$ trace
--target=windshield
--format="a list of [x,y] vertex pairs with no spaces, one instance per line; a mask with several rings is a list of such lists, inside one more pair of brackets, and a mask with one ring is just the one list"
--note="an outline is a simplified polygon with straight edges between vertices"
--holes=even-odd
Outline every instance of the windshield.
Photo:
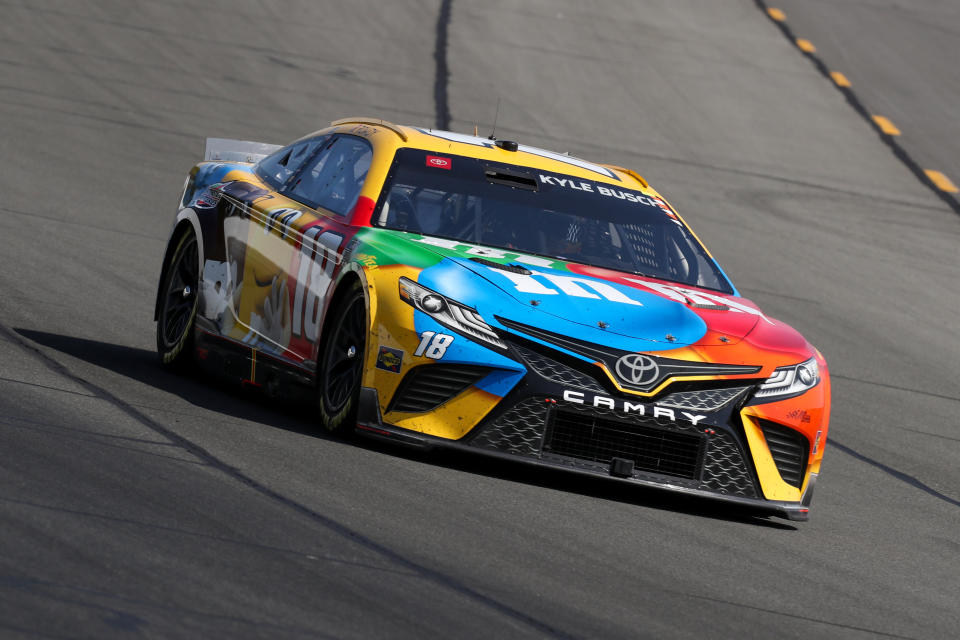
[[461,156],[432,154],[421,150],[405,148],[398,151],[386,185],[372,219],[376,226],[545,256],[732,293],[732,287],[703,248],[663,201],[635,191],[586,179]]

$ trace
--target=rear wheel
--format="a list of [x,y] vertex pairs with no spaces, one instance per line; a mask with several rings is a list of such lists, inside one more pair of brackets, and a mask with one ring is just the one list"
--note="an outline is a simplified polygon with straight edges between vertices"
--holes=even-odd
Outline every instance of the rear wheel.
[[199,272],[199,254],[196,235],[191,229],[180,236],[167,267],[161,290],[161,304],[158,317],[157,330],[157,350],[163,364],[172,367],[181,367],[192,357],[193,331],[198,302]]
[[363,368],[366,339],[366,305],[362,287],[359,282],[353,282],[331,312],[330,322],[325,332],[326,336],[319,359],[318,386],[318,404],[324,427],[333,432],[343,432],[355,426]]

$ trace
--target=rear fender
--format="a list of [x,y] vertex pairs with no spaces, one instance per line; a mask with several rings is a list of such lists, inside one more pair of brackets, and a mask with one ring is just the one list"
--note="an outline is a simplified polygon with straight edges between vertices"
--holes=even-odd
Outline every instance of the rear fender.
[[170,259],[177,239],[188,229],[192,229],[199,241],[198,246],[200,265],[200,272],[202,273],[206,255],[211,252],[215,237],[216,214],[214,210],[198,212],[191,208],[184,208],[178,212],[168,239],[164,253],[155,302],[154,317],[155,321],[159,319],[159,308],[161,299],[163,283],[165,279]]

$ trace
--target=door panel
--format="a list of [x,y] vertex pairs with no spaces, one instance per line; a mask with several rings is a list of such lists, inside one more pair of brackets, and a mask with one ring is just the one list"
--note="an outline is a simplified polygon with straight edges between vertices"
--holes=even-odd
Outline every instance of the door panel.
[[[271,181],[285,179],[276,192],[264,192],[246,200],[230,197],[230,188],[237,189],[236,182],[224,190],[228,208],[223,225],[228,257],[227,268],[232,292],[229,303],[233,324],[222,328],[224,334],[255,349],[302,364],[315,362],[319,337],[328,296],[340,262],[342,250],[354,230],[339,218],[353,207],[369,167],[372,150],[366,141],[350,136],[340,136],[325,140],[304,142],[313,146],[280,151],[264,161],[266,165],[258,168],[258,174]],[[319,201],[329,206],[316,210]]]

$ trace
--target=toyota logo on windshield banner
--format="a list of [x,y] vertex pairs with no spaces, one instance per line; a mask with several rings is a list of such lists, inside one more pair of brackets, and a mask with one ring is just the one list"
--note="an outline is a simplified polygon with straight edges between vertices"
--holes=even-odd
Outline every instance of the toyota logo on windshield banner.
[[452,160],[446,157],[431,155],[426,155],[426,163],[428,167],[440,168],[449,170],[452,169]]
[[618,359],[615,366],[617,376],[626,383],[640,387],[648,387],[654,384],[660,377],[660,368],[652,358],[642,354],[627,354]]

